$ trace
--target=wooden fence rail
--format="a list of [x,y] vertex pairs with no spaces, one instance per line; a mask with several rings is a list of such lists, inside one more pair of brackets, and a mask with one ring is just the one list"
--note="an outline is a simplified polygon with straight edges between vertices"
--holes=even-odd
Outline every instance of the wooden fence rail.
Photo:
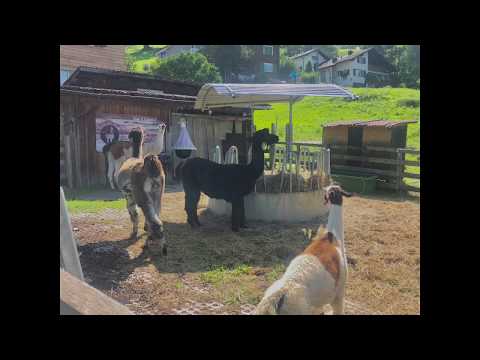
[[79,279],[60,268],[60,315],[134,315],[128,308]]
[[70,220],[62,187],[60,187],[60,315],[129,315],[133,314],[130,310],[121,304],[84,282],[83,273],[77,249],[77,243],[73,236]]

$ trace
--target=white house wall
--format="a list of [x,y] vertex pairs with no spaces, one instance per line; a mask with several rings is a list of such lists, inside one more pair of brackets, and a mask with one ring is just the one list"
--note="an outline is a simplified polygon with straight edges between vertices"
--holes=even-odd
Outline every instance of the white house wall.
[[[363,70],[368,74],[368,53],[362,54],[366,59],[366,63],[362,64],[357,62],[357,57],[349,61],[340,62],[333,66],[325,69],[321,70],[321,72],[325,72],[325,82],[330,83],[334,83],[341,86],[346,86],[351,87],[355,84],[360,84],[365,86],[365,76],[353,75],[353,71],[355,68],[357,75],[359,72],[359,70]],[[345,70],[349,70],[349,75],[345,78],[340,77],[342,76],[337,75],[337,71],[343,71]],[[333,73],[333,82],[332,79],[332,71]],[[322,79],[322,74],[319,78]]]
[[[312,71],[315,64],[317,64],[322,63],[327,60],[320,53],[316,52],[312,52],[312,53],[306,55],[298,58],[293,59],[294,62],[297,70],[300,71],[300,67],[303,72],[309,61],[311,62],[312,66]],[[317,56],[319,60],[313,60],[313,56]]]

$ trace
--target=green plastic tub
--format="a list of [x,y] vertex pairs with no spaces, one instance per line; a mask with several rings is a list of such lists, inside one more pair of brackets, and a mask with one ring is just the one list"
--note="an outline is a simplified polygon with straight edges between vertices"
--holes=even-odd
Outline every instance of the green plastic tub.
[[376,189],[376,176],[357,176],[338,174],[331,174],[333,180],[341,185],[346,191],[358,193],[363,194],[374,193]]

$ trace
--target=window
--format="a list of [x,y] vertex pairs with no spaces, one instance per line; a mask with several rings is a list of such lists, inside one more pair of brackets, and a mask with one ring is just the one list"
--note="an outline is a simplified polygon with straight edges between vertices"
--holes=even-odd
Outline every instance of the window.
[[263,47],[263,55],[268,56],[273,56],[273,46],[269,46],[265,45]]
[[269,73],[273,72],[273,64],[271,63],[263,63],[263,68],[264,72],[268,72]]
[[353,76],[356,76],[356,69],[353,69]]
[[67,70],[62,70],[61,68],[60,73],[60,85],[64,85],[63,84],[70,76],[72,72],[73,71]]
[[312,56],[312,61],[318,62],[319,61],[319,57],[317,56]]
[[161,58],[165,58],[167,54],[167,52],[165,51],[161,51],[163,52],[159,52],[159,57]]
[[361,64],[366,64],[366,58],[364,56],[360,56],[358,57],[357,58],[357,62]]

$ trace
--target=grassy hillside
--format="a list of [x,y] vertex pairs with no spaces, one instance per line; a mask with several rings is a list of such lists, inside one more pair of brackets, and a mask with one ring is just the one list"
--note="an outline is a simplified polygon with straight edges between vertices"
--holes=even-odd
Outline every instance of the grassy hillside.
[[[376,119],[395,120],[420,120],[420,108],[419,104],[420,90],[401,88],[353,88],[349,90],[362,98],[355,101],[351,101],[335,98],[326,98],[314,97],[306,98],[295,104],[293,108],[294,137],[296,141],[308,140],[315,141],[322,141],[322,125],[341,120],[372,120]],[[255,124],[257,129],[269,127],[277,121],[280,139],[285,139],[285,125],[289,122],[288,104],[274,104],[272,110],[255,110]],[[408,135],[407,146],[416,148],[420,148],[420,121],[416,124],[408,125]]]
[[145,73],[144,66],[146,64],[152,64],[157,58],[155,54],[162,48],[167,45],[149,45],[153,48],[150,50],[143,50],[143,45],[132,45],[128,46],[126,50],[127,62],[132,62],[134,63],[132,71],[134,72]]

